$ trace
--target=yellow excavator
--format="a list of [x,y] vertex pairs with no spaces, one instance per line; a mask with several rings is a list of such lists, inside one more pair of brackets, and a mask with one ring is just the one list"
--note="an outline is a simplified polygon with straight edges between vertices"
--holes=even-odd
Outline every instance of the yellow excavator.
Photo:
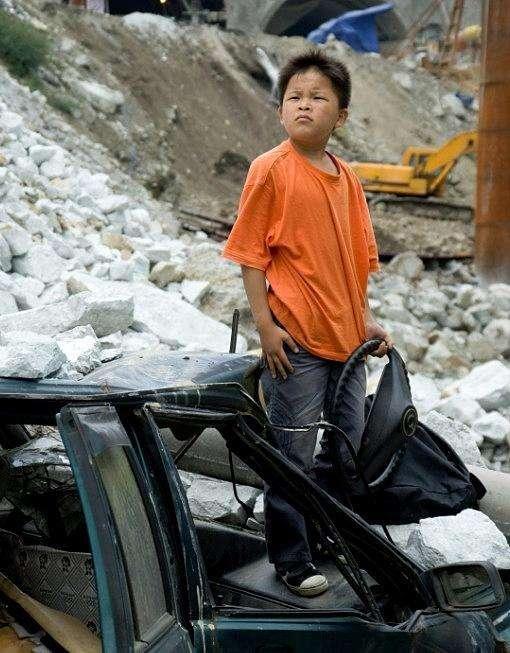
[[[371,206],[384,203],[385,207],[388,203],[393,204],[433,207],[459,210],[458,219],[469,220],[472,216],[472,209],[467,205],[446,200],[438,199],[443,193],[446,180],[448,175],[460,157],[475,150],[477,142],[477,131],[466,131],[459,133],[437,148],[416,146],[408,147],[403,154],[400,164],[394,164],[354,162],[350,164],[359,177],[366,192]],[[427,216],[432,217],[429,210]],[[462,212],[467,213],[463,218]]]

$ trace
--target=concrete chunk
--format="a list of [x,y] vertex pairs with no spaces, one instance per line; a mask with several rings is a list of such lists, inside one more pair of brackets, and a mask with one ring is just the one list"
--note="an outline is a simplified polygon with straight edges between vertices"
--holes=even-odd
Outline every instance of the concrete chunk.
[[81,374],[87,374],[97,367],[101,364],[101,347],[98,339],[94,331],[90,325],[79,326],[56,336],[56,341],[65,355],[68,361],[72,365],[75,370]]
[[31,331],[47,335],[55,335],[71,329],[76,326],[90,324],[98,337],[128,328],[133,320],[133,297],[128,295],[108,295],[98,291],[90,293],[86,292],[75,295],[64,301],[52,305],[35,308],[10,315],[0,316],[0,331],[13,331],[20,330]]
[[420,420],[427,426],[448,442],[465,464],[480,465],[478,466],[486,467],[477,445],[477,438],[474,432],[470,428],[458,421],[445,416],[433,410]]
[[39,379],[44,378],[58,370],[65,361],[65,357],[58,345],[54,342],[39,343],[19,343],[0,347],[0,376],[31,379]]
[[38,279],[44,283],[51,283],[60,279],[61,275],[65,270],[65,261],[57,255],[53,249],[47,245],[42,244],[38,245],[33,245],[30,249],[24,256],[16,257],[13,261],[13,267],[16,272],[25,276],[29,276]]
[[422,519],[410,534],[406,551],[409,555],[429,568],[458,562],[487,561],[493,563],[497,568],[510,569],[510,547],[504,535],[488,517],[478,510],[466,509],[457,515]]
[[477,400],[485,410],[496,410],[510,406],[510,369],[501,362],[497,360],[492,360],[476,367],[468,374],[464,378],[460,380],[456,386],[457,391],[462,395]]
[[[193,481],[187,491],[187,497],[191,512],[196,517],[229,523],[237,525],[244,525],[247,518],[246,511],[237,501],[234,495],[231,483],[216,479],[189,473],[189,478]],[[238,485],[237,489],[240,499],[252,508],[261,490],[249,486]]]

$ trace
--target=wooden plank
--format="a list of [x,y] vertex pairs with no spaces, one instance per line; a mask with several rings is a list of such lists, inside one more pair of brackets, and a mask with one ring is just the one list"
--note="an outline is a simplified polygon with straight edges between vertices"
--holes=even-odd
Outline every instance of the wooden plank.
[[0,573],[0,590],[10,599],[21,607],[57,642],[70,653],[101,653],[101,641],[93,634],[77,619],[65,613],[57,611],[42,604],[23,592],[9,579]]

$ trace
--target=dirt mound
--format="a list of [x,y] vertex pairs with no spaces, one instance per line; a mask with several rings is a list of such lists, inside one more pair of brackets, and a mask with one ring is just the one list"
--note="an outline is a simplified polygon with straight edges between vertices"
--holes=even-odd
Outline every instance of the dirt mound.
[[[71,7],[25,0],[22,6],[47,27],[55,42],[55,64],[46,77],[55,90],[73,98],[73,109],[61,117],[92,140],[104,146],[123,171],[142,184],[158,199],[168,201],[183,210],[230,222],[234,219],[238,197],[249,161],[284,138],[270,95],[271,83],[258,58],[256,48],[261,45],[272,61],[279,65],[289,56],[309,46],[301,37],[277,37],[264,34],[251,38],[204,26],[186,28],[164,17],[135,14],[125,18],[87,13]],[[462,120],[441,105],[441,99],[456,88],[452,82],[441,82],[423,69],[412,70],[404,64],[354,52],[342,43],[330,42],[325,49],[344,60],[354,77],[350,121],[331,139],[331,149],[347,160],[398,161],[403,150],[410,144],[437,145],[456,132],[473,127],[475,114],[469,111]],[[474,163],[466,158],[452,176],[448,194],[472,203],[475,173]],[[121,94],[118,107],[109,113],[98,109],[82,91],[84,81]]]

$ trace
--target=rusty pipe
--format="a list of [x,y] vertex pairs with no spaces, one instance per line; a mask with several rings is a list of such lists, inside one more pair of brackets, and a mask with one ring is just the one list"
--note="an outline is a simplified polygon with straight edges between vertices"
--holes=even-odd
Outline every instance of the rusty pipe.
[[510,283],[510,14],[507,0],[485,0],[483,21],[482,72],[480,91],[479,133],[477,164],[477,187],[475,229],[475,264],[483,285],[497,282]]

